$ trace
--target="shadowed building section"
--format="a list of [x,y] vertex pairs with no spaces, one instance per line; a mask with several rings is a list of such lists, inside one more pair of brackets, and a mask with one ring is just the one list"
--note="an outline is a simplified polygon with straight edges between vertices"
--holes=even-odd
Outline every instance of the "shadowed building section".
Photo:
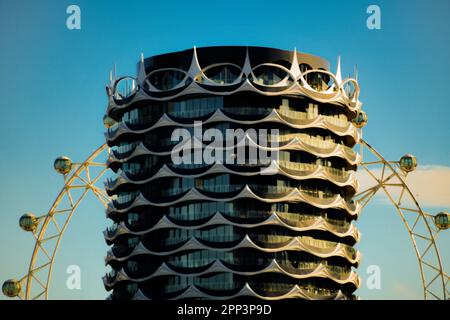
[[[259,47],[226,46],[198,48],[141,59],[136,77],[127,76],[113,79],[107,87],[108,106],[104,121],[107,127],[106,138],[111,150],[107,166],[118,175],[105,183],[106,190],[113,198],[106,211],[107,217],[115,223],[104,232],[107,243],[112,246],[104,261],[113,269],[103,279],[111,299],[231,299],[244,296],[270,300],[290,298],[313,299],[352,299],[360,281],[353,268],[359,266],[360,254],[353,247],[360,236],[353,224],[359,214],[359,205],[351,200],[359,188],[354,174],[361,157],[352,149],[360,139],[357,127],[368,119],[360,112],[359,89],[356,79],[342,79],[339,61],[336,72],[330,72],[328,62],[318,57],[298,52]],[[277,159],[269,162],[260,160],[237,163],[173,163],[171,153],[177,142],[171,140],[172,132],[179,127],[193,132],[194,121],[202,121],[203,130],[214,128],[223,134],[230,129],[277,129]],[[249,141],[255,148],[262,149],[261,141]],[[276,170],[271,174],[262,174],[269,166]]]

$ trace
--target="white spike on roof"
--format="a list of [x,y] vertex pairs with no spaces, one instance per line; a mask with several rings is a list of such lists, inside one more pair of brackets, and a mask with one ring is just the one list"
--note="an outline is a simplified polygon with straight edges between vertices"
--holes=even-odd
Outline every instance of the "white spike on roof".
[[246,55],[244,65],[242,69],[243,73],[247,76],[252,72],[252,68],[250,62],[248,47],[246,49]]
[[336,79],[338,83],[336,84],[341,85],[342,81],[341,66],[341,58],[342,57],[338,56],[337,68],[336,73]]
[[146,74],[144,62],[143,55],[141,55],[141,58],[139,64],[138,77],[138,81],[141,83],[143,83],[146,77]]
[[188,72],[188,74],[194,77],[201,73],[201,67],[198,60],[197,51],[196,46],[194,46],[193,51],[191,63]]
[[294,48],[293,56],[290,69],[291,74],[294,76],[295,80],[299,79],[301,75],[301,69],[300,71],[297,55],[297,50],[298,49]]

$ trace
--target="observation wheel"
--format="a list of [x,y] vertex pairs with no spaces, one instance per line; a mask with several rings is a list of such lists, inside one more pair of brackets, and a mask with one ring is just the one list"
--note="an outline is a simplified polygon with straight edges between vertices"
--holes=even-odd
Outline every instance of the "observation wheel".
[[450,295],[449,275],[445,273],[443,263],[436,240],[450,226],[448,213],[442,212],[433,215],[422,210],[421,206],[411,190],[406,183],[406,179],[409,173],[415,170],[417,166],[417,159],[412,154],[406,154],[397,161],[388,161],[368,143],[361,139],[360,144],[360,155],[367,153],[371,159],[365,159],[358,165],[374,184],[357,194],[353,200],[360,202],[363,209],[381,189],[385,194],[399,215],[406,228],[419,264],[419,269],[423,290],[423,299],[448,299]]
[[[446,299],[450,298],[449,289],[449,276],[445,273],[443,264],[436,240],[450,225],[448,212],[442,212],[432,215],[423,211],[416,198],[406,183],[407,175],[417,168],[417,160],[413,155],[407,154],[398,161],[388,161],[378,152],[365,141],[361,139],[359,143],[361,155],[363,159],[359,164],[361,169],[373,180],[374,184],[356,195],[354,200],[359,201],[363,209],[370,202],[379,191],[383,190],[402,220],[410,237],[419,264],[419,268],[423,290],[424,299]],[[110,199],[102,187],[98,187],[97,183],[107,170],[105,161],[97,161],[102,155],[110,151],[105,143],[96,150],[82,163],[72,163],[68,157],[60,157],[55,160],[54,166],[56,171],[64,176],[65,184],[47,214],[39,217],[29,213],[22,216],[19,222],[21,228],[32,233],[36,241],[27,274],[18,280],[11,279],[4,282],[2,288],[4,295],[26,300],[33,299],[47,299],[55,256],[62,237],[74,213],[85,196],[90,192],[106,207]],[[367,123],[367,115],[361,110],[352,121],[355,126],[360,129]],[[63,223],[57,223],[56,216],[63,216]],[[75,190],[81,190],[77,197],[73,195]],[[48,232],[52,226],[57,232]],[[96,174],[92,174],[94,169],[98,169]],[[52,244],[49,250],[45,245]],[[364,154],[369,156],[364,160]],[[64,199],[67,204],[63,205]]]
[[54,169],[64,177],[64,185],[46,215],[36,216],[32,213],[26,213],[19,218],[19,225],[23,230],[31,233],[36,241],[31,257],[27,274],[18,280],[11,279],[4,282],[2,288],[4,295],[26,300],[48,299],[48,295],[55,258],[63,235],[67,228],[72,217],[85,197],[91,192],[106,208],[109,198],[100,185],[99,179],[108,171],[104,159],[109,151],[107,145],[103,144],[90,155],[84,162],[74,163],[67,157],[58,157],[54,163]]

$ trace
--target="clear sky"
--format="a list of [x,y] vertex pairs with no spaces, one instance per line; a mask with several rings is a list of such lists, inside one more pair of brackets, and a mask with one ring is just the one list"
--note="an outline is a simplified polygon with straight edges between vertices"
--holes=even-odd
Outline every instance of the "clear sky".
[[[361,98],[370,121],[364,132],[364,137],[388,159],[397,160],[406,152],[415,153],[421,166],[435,175],[425,175],[416,183],[427,210],[434,212],[450,208],[450,125],[449,85],[450,65],[450,2],[446,0],[420,1],[256,1],[234,0],[156,1],[56,0],[44,1],[0,0],[0,109],[2,113],[0,151],[0,280],[22,276],[26,271],[33,244],[31,235],[20,230],[17,223],[21,214],[30,210],[39,215],[47,211],[62,185],[62,178],[52,170],[54,157],[64,154],[79,162],[104,141],[102,119],[107,103],[105,91],[109,71],[115,63],[119,75],[133,75],[141,52],[146,56],[200,46],[225,45],[251,45],[293,49],[318,55],[328,59],[335,71],[337,56],[341,54],[344,77],[358,64]],[[359,273],[363,279],[362,286],[356,293],[364,299],[394,298],[403,299],[422,297],[418,268],[408,236],[393,208],[381,200],[370,205],[357,223],[363,237],[358,247],[363,253],[363,261]],[[101,233],[108,223],[100,205],[92,197],[75,215],[64,237],[56,262],[50,298],[81,299],[102,299],[107,296],[100,278],[105,272],[103,258],[107,249]],[[73,264],[80,265],[82,273],[82,290],[68,290],[65,285],[66,267]],[[382,290],[368,290],[365,285],[366,267],[374,264],[380,266],[382,273]],[[67,30],[66,25],[66,9],[71,3],[81,7],[81,30]],[[381,7],[381,30],[369,30],[366,26],[367,8],[372,3]],[[444,186],[438,190],[443,196],[436,200],[433,194],[437,180]],[[450,254],[443,251],[445,264],[450,267]],[[448,236],[441,239],[448,249],[450,242]]]

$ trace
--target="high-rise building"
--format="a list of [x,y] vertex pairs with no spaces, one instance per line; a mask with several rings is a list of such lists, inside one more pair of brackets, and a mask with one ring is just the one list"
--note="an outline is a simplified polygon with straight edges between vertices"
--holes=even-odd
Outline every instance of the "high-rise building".
[[[266,299],[300,298],[305,299],[352,299],[360,281],[353,268],[358,266],[360,255],[353,247],[359,239],[359,233],[352,222],[358,217],[359,205],[351,200],[358,188],[355,172],[360,157],[353,149],[359,138],[357,125],[365,120],[360,112],[359,89],[356,79],[342,79],[339,61],[335,72],[331,72],[328,62],[318,57],[303,53],[260,47],[225,46],[197,48],[140,59],[136,77],[112,77],[107,89],[109,101],[104,123],[108,126],[106,137],[111,150],[108,165],[118,176],[105,182],[106,190],[114,198],[107,209],[107,217],[115,223],[104,232],[107,243],[112,246],[105,259],[112,270],[103,279],[111,299],[228,299],[244,296]],[[268,143],[264,146],[261,139],[244,133],[248,154],[250,146],[277,156],[266,161],[258,154],[254,160],[247,154],[239,159],[237,151],[238,137],[232,137],[232,147],[225,150],[214,148],[217,155],[226,153],[232,161],[208,162],[201,156],[209,142],[194,133],[198,125],[200,120],[202,133],[215,127],[229,143],[228,131],[268,131]],[[173,138],[174,131],[181,128],[194,136],[188,143],[196,144],[200,138],[200,161],[174,161],[173,149],[179,142]]]

